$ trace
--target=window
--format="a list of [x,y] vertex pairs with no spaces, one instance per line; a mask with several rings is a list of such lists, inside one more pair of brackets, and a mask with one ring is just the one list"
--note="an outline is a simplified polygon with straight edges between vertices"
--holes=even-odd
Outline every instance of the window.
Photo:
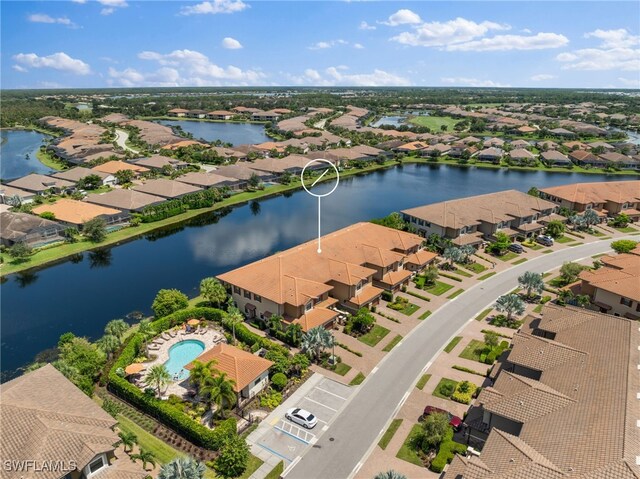
[[360,291],[361,290],[363,286],[363,282],[361,281],[357,284],[356,289],[356,291]]
[[260,302],[261,302],[261,296],[257,295],[258,294],[253,294],[253,297],[255,301]]
[[620,302],[620,304],[624,305],[628,307],[631,307],[633,302],[632,300],[624,297],[621,297]]
[[233,286],[233,292],[237,294],[240,294],[241,293],[241,289],[237,286]]
[[261,382],[262,378],[257,378],[254,382],[254,386],[259,384]]
[[587,210],[589,210],[593,208],[593,205],[591,204],[587,204],[586,207]]
[[311,300],[305,304],[305,312],[306,312],[310,311],[313,307],[313,301]]
[[84,469],[84,474],[86,477],[90,477],[108,465],[105,454],[100,454],[93,459]]
[[244,297],[250,299],[251,299],[251,293],[247,290],[245,290],[244,293]]

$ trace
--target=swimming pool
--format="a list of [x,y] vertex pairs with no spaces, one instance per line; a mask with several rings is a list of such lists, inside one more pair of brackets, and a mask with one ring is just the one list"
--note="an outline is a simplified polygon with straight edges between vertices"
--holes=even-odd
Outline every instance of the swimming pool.
[[176,377],[181,380],[187,378],[189,373],[184,367],[204,352],[205,346],[203,342],[197,340],[187,339],[171,346],[168,353],[169,358],[164,364],[173,379]]

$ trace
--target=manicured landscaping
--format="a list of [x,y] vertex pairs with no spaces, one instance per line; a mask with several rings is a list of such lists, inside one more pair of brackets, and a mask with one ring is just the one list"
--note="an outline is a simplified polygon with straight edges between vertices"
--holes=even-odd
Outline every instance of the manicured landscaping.
[[454,380],[446,378],[442,378],[434,390],[432,394],[437,397],[444,399],[449,399],[455,390],[456,386],[457,386],[458,382]]
[[476,321],[480,321],[484,319],[492,310],[492,308],[488,308],[481,312],[475,319]]
[[371,330],[367,333],[359,337],[358,336],[358,340],[369,346],[373,347],[377,345],[390,331],[380,325],[374,324]]
[[448,284],[440,281],[435,281],[435,285],[425,288],[425,291],[436,296],[439,296],[443,294],[453,288],[453,285]]
[[410,119],[409,118],[409,123],[421,126],[425,126],[434,131],[441,131],[441,128],[443,125],[447,127],[447,131],[453,132],[453,127],[462,120],[450,117],[440,116],[416,116]]
[[615,227],[616,230],[623,233],[633,233],[638,231],[637,229],[630,226],[626,226],[628,227]]
[[351,367],[345,363],[341,362],[336,365],[336,366],[334,370],[335,373],[341,376],[343,376],[348,372],[350,371]]
[[538,304],[533,310],[534,313],[539,313],[541,312],[543,308],[543,304]]
[[542,254],[546,254],[554,252],[553,251],[552,249],[548,249],[543,251],[542,250]]
[[431,311],[427,311],[420,315],[418,319],[423,320],[430,316],[432,313]]
[[453,369],[460,371],[469,373],[484,377],[486,376],[486,373],[483,373],[472,369],[457,365],[453,365],[452,368]]
[[487,268],[483,265],[479,263],[475,262],[474,263],[464,264],[463,267],[475,273],[480,273],[486,270]]
[[423,390],[423,389],[431,377],[431,374],[424,374],[418,381],[416,384],[416,386],[419,390]]
[[419,308],[419,306],[409,302],[408,299],[397,295],[393,302],[388,303],[389,308],[407,316],[409,316],[416,312]]
[[459,268],[458,268],[453,272],[456,274],[466,277],[472,277],[473,275]]
[[516,265],[521,264],[527,261],[527,258],[521,258],[511,263],[514,265]]
[[503,261],[509,261],[513,259],[518,257],[518,254],[512,251],[507,251],[506,253],[500,256],[494,256],[497,258]]
[[452,299],[456,297],[464,292],[464,289],[460,288],[453,293],[448,296],[447,295],[447,299]]
[[281,461],[265,476],[265,479],[278,479],[282,476],[281,475],[284,470],[284,463],[285,462]]
[[495,275],[497,273],[495,272],[490,272],[478,278],[480,280],[484,280],[489,278]]
[[391,351],[402,339],[403,337],[400,335],[396,335],[383,349],[382,351],[387,352]]
[[463,338],[460,336],[456,336],[456,337],[452,339],[449,343],[444,349],[445,352],[450,353],[461,340]]
[[391,423],[381,438],[378,444],[381,449],[385,450],[395,434],[402,423],[403,419],[399,418],[395,418]]
[[162,441],[129,419],[122,415],[118,415],[117,419],[119,424],[119,429],[124,432],[136,434],[138,446],[143,449],[152,453],[156,459],[158,463],[163,464],[167,463],[183,454]]
[[408,294],[412,296],[427,302],[430,302],[431,300],[429,297],[416,293],[412,291],[407,291],[406,294]]
[[462,358],[480,362],[480,356],[488,346],[482,341],[472,339],[470,342],[458,356]]
[[422,426],[419,424],[415,424],[408,435],[399,451],[396,456],[398,458],[406,461],[418,466],[423,467],[424,465],[422,460],[419,456],[415,450],[413,446],[416,437],[417,437],[421,434]]
[[362,372],[358,372],[358,374],[350,381],[349,385],[352,386],[359,385],[364,381],[366,377]]
[[567,236],[563,236],[555,239],[555,242],[563,244],[564,243],[569,243],[573,241],[575,241],[575,239]]
[[264,461],[250,453],[248,462],[247,467],[242,475],[241,475],[236,479],[247,479],[262,465]]

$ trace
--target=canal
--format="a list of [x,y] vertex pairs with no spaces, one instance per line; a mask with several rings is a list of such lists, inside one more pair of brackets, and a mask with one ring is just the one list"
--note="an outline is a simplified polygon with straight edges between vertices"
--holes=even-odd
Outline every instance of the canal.
[[[3,379],[9,378],[19,368],[30,362],[38,352],[55,345],[59,336],[67,331],[94,339],[101,335],[105,324],[111,319],[123,317],[134,311],[148,313],[155,294],[161,288],[177,288],[191,296],[197,295],[200,279],[227,271],[314,238],[316,231],[316,200],[303,191],[287,194],[200,217],[191,222],[155,232],[141,239],[103,250],[78,255],[71,260],[40,270],[7,276],[2,286],[1,319],[2,344],[0,350]],[[623,178],[569,173],[524,172],[431,165],[407,165],[360,176],[343,179],[334,193],[322,200],[322,231],[327,233],[356,222],[384,216],[394,211],[429,203],[508,189],[526,191],[532,186],[542,187],[582,181],[601,181]]]

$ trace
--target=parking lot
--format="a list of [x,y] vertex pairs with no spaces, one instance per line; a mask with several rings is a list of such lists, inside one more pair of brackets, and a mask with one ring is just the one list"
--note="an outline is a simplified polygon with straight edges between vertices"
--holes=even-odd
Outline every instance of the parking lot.
[[[307,448],[312,446],[323,433],[328,429],[329,425],[342,408],[355,388],[338,383],[325,377],[320,377],[311,388],[297,391],[268,417],[269,428],[259,439],[256,444],[270,453],[279,457],[289,463],[293,462],[297,457],[302,455]],[[285,414],[288,409],[297,407],[308,410],[317,417],[318,423],[313,429],[309,430],[285,418]]]

